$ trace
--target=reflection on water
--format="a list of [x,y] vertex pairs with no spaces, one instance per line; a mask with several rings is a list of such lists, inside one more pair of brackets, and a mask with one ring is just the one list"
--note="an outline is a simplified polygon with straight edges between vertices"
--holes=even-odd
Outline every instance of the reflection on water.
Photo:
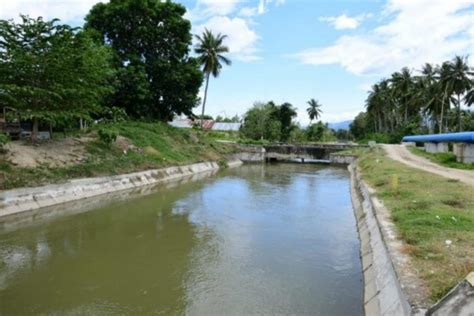
[[111,314],[162,314],[221,315],[276,314],[357,315],[362,313],[362,286],[357,233],[350,201],[348,174],[345,170],[311,165],[280,164],[263,166],[253,165],[231,170],[197,181],[170,188],[161,187],[153,194],[128,200],[118,200],[89,212],[78,212],[75,207],[72,215],[50,218],[33,225],[3,225],[0,231],[0,315],[33,314]]

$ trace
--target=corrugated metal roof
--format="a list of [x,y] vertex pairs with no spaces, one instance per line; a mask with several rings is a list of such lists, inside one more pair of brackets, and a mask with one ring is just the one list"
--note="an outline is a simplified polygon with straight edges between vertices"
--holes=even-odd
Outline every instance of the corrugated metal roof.
[[170,125],[179,128],[190,128],[192,127],[191,122],[190,120],[184,119],[182,120],[175,120],[171,122],[169,122]]
[[[213,126],[215,122],[213,121],[215,120],[203,120],[203,129],[212,129]],[[198,119],[194,121],[194,125],[201,125],[201,120]]]
[[[169,122],[170,125],[179,128],[190,128],[194,125],[201,125],[201,120],[195,120],[193,121],[189,119],[181,119],[179,120],[175,120],[171,122]],[[215,122],[212,120],[204,120],[203,123],[203,128],[206,129],[212,129],[213,126]]]
[[212,128],[212,130],[225,131],[239,131],[240,127],[241,127],[241,123],[224,123],[218,122],[217,124],[216,122]]

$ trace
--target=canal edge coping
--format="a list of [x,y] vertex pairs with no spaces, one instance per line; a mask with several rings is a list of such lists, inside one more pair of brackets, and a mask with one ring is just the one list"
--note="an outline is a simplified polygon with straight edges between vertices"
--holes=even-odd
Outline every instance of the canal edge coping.
[[394,225],[391,221],[388,210],[384,207],[383,203],[374,196],[375,191],[362,180],[355,161],[348,166],[351,177],[351,197],[357,224],[358,231],[361,244],[360,253],[362,264],[364,283],[364,297],[363,301],[365,315],[425,315],[427,308],[427,299],[423,290],[424,286],[414,271],[408,256],[402,252],[403,242],[398,238]]
[[[119,191],[132,189],[177,180],[197,174],[212,171],[216,171],[220,169],[219,164],[212,161],[145,171],[119,175],[91,178],[75,179],[59,184],[52,184],[38,187],[14,189],[0,192],[0,217],[2,217],[56,205],[88,198]],[[237,167],[243,164],[240,160],[232,160],[226,163],[229,168]]]

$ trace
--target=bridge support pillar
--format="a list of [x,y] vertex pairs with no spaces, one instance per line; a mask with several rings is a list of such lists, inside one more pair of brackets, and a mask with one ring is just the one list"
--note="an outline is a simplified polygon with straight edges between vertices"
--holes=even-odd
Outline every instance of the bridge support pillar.
[[457,143],[453,145],[453,150],[458,162],[467,163],[474,163],[474,144],[462,143]]
[[443,143],[437,143],[437,152],[440,153],[444,153],[449,152],[449,147],[448,143],[441,142]]
[[431,153],[437,153],[437,145],[436,143],[426,142],[425,144],[424,142],[424,147],[426,152]]

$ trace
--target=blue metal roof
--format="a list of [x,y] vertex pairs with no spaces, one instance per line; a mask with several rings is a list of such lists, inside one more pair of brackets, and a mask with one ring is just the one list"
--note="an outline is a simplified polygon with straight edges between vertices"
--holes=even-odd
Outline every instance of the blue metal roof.
[[403,138],[403,142],[431,142],[435,143],[446,142],[457,142],[470,143],[474,143],[474,132],[461,132],[457,133],[434,134],[428,135],[418,135],[406,136]]

